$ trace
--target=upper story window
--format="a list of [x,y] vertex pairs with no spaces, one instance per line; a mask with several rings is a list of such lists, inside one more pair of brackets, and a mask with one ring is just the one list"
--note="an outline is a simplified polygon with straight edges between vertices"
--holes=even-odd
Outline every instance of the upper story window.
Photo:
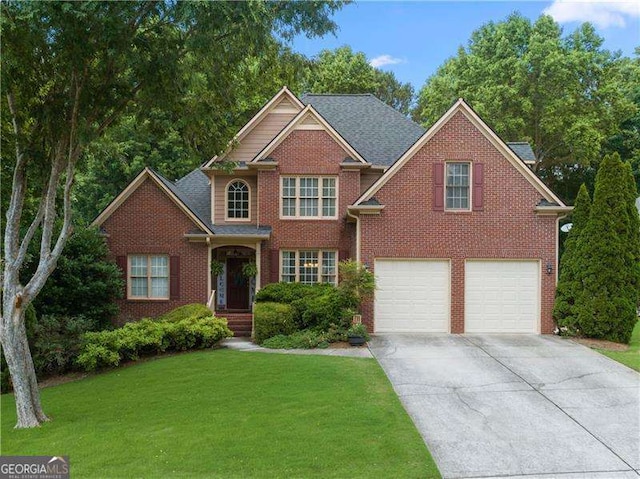
[[291,250],[291,251],[281,251],[281,281],[286,282],[299,282],[305,284],[328,283],[337,284],[337,251],[315,250]]
[[310,219],[333,218],[337,218],[337,179],[334,177],[283,177],[281,185],[281,217],[286,218],[301,218]]
[[446,180],[445,197],[446,201],[445,205],[447,210],[457,210],[466,211],[470,210],[470,162],[448,162],[446,165]]
[[131,299],[169,299],[169,257],[165,255],[129,255],[129,286],[128,297]]
[[250,213],[249,210],[249,186],[244,180],[232,180],[227,186],[227,199],[226,210],[227,220],[249,220]]

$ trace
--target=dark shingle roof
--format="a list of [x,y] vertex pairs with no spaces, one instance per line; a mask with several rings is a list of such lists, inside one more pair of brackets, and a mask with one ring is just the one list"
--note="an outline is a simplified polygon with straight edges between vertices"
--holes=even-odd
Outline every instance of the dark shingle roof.
[[535,162],[536,160],[535,155],[529,143],[527,142],[506,142],[507,146],[524,162]]
[[254,225],[212,225],[210,219],[210,186],[208,177],[198,168],[175,182],[171,182],[155,171],[154,172],[166,187],[172,191],[198,219],[202,222],[215,234],[229,236],[246,236],[250,235],[265,236],[269,236],[271,232],[271,227],[265,226],[258,227]]
[[346,95],[328,94],[304,94],[301,99],[303,103],[312,105],[339,134],[366,160],[374,165],[389,166],[395,162],[425,131],[422,127],[409,119],[371,94],[350,94]]
[[254,225],[213,225],[213,233],[218,235],[233,236],[237,235],[240,236],[255,235],[262,236],[266,236],[270,235],[272,229],[268,226],[261,226],[257,227]]
[[[194,173],[198,173],[204,177],[205,185],[207,187],[208,178],[199,170],[195,170],[176,182],[172,182],[161,175],[156,171],[152,171],[172,193],[203,223],[211,229],[210,216],[210,206],[203,206],[205,194],[202,193],[203,189],[199,184],[202,180]],[[189,181],[190,188],[178,188],[177,183],[183,180],[191,176],[193,181]],[[206,196],[210,198],[210,194],[205,190]]]

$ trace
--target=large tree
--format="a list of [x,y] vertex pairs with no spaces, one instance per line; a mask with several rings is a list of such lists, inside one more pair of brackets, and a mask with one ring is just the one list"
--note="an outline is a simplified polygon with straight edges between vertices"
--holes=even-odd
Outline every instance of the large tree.
[[[0,319],[0,338],[12,378],[18,418],[16,427],[34,427],[47,420],[42,408],[32,359],[26,337],[24,319],[25,309],[35,298],[54,269],[72,229],[72,189],[77,164],[86,147],[105,134],[134,103],[137,108],[151,108],[160,104],[172,104],[187,89],[200,96],[200,109],[192,114],[211,109],[218,115],[228,114],[223,103],[212,103],[234,89],[234,78],[226,72],[226,65],[238,65],[248,56],[258,56],[273,43],[274,35],[287,39],[303,31],[309,36],[323,34],[336,28],[329,16],[341,6],[341,2],[139,2],[2,2],[1,18],[3,55],[1,86],[2,98],[3,168],[12,165],[12,182],[4,228],[4,260],[2,274],[2,315]],[[34,273],[23,282],[20,277],[29,245],[36,237],[39,242],[39,259]],[[195,124],[193,129],[185,128],[186,133],[200,130]],[[5,156],[9,150],[14,152],[13,157]],[[207,137],[196,139],[204,144]]]
[[448,60],[425,84],[420,91],[417,105],[413,112],[414,118],[426,126],[432,124],[459,97],[465,98],[482,117],[506,140],[525,140],[531,142],[538,162],[537,168],[548,184],[553,187],[571,177],[577,177],[571,190],[564,192],[567,200],[574,198],[579,186],[586,179],[581,177],[584,170],[600,159],[600,148],[604,141],[617,131],[619,123],[634,114],[636,108],[621,86],[631,80],[624,76],[623,62],[618,55],[602,48],[603,41],[589,23],[583,24],[569,35],[563,36],[561,28],[548,16],[542,16],[534,23],[519,14],[513,14],[504,21],[488,23],[473,33],[467,47],[461,47],[456,56]]
[[346,94],[371,93],[386,103],[404,113],[408,113],[413,100],[414,91],[410,84],[399,82],[392,72],[386,72],[369,64],[363,52],[355,52],[347,45],[334,50],[324,50],[313,60],[307,81],[304,87],[307,92],[316,93],[341,93]]

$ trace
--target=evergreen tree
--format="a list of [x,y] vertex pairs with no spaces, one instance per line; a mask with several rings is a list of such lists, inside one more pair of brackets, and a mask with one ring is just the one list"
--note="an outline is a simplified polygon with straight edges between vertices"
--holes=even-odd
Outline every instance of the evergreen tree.
[[630,256],[630,265],[635,266],[635,270],[632,274],[635,281],[631,283],[630,295],[636,306],[640,306],[640,215],[635,203],[636,199],[639,195],[636,179],[630,162],[624,162],[624,168],[625,180],[628,191],[627,205],[630,218],[629,236],[628,240]]
[[583,291],[577,296],[575,305],[577,329],[587,337],[623,342],[628,342],[637,319],[638,275],[638,244],[632,244],[630,240],[634,235],[631,229],[638,228],[638,219],[631,216],[629,203],[632,195],[629,186],[629,170],[623,164],[618,153],[613,153],[604,157],[597,175],[594,197],[589,220],[578,241],[578,260],[576,264]]
[[553,316],[559,328],[566,328],[566,332],[570,334],[576,334],[576,317],[574,307],[575,301],[582,289],[578,267],[580,253],[578,247],[580,236],[588,223],[591,207],[591,200],[586,185],[582,184],[576,199],[572,216],[572,227],[565,242],[565,248],[560,263],[560,271],[559,280],[557,285]]

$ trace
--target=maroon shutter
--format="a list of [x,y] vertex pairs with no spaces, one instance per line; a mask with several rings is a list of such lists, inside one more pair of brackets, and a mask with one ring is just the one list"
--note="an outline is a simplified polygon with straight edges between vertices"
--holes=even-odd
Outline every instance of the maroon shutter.
[[434,179],[433,192],[433,210],[438,211],[444,211],[444,163],[433,163],[433,175]]
[[124,284],[124,293],[123,297],[126,298],[127,296],[127,257],[125,256],[117,256],[116,259],[116,263],[122,273],[122,277]]
[[180,299],[180,256],[170,256],[169,272],[170,292],[170,300],[176,300]]
[[276,283],[280,281],[279,272],[279,250],[273,248],[270,252],[270,283]]
[[348,250],[339,250],[338,255],[338,260],[340,261],[344,261],[348,259],[349,259],[350,255]]
[[479,211],[483,210],[483,198],[484,180],[483,163],[473,163],[473,191],[472,195],[473,205],[473,211]]

